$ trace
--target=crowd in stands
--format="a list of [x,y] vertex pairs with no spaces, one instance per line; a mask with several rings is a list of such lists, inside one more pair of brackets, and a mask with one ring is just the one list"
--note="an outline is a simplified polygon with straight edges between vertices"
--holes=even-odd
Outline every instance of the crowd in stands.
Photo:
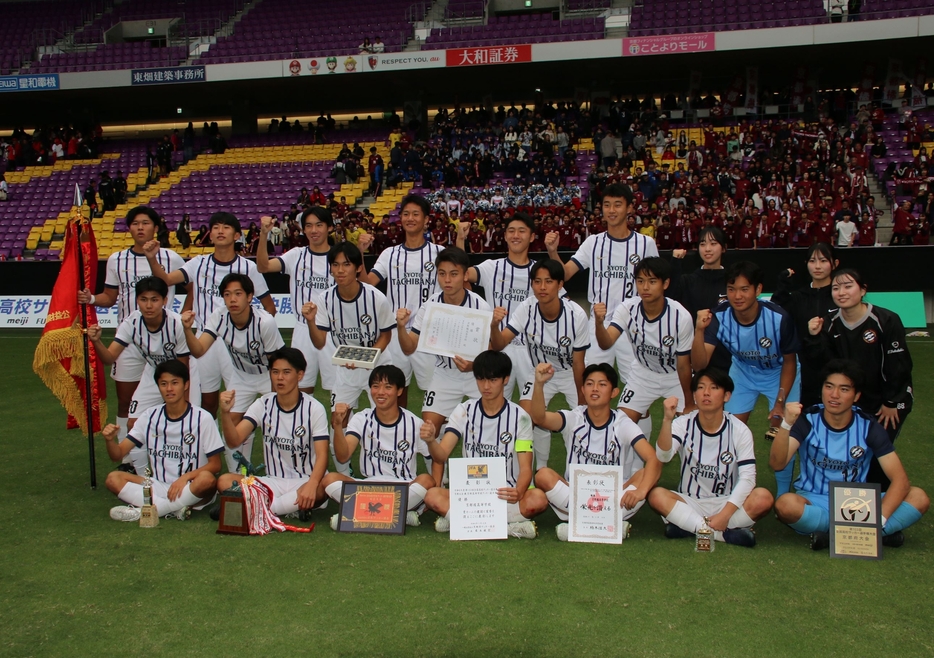
[[20,167],[33,166],[49,166],[61,159],[89,159],[97,157],[102,140],[102,129],[100,125],[80,128],[67,126],[39,127],[29,134],[21,127],[15,128],[10,135],[0,138],[0,147],[7,171],[13,171]]
[[364,41],[359,46],[359,52],[362,54],[376,54],[385,52],[385,45],[380,36],[376,36],[372,41],[368,38],[364,38]]

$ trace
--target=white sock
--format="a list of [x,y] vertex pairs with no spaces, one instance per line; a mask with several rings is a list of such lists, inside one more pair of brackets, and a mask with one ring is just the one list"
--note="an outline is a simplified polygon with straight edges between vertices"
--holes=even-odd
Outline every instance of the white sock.
[[535,466],[536,470],[548,466],[548,461],[550,454],[552,436],[550,431],[536,426],[533,429],[533,444],[535,455]]
[[731,517],[728,523],[728,528],[747,528],[752,527],[755,523],[742,507],[737,509]]
[[278,516],[291,513],[298,511],[297,496],[297,490],[294,490],[283,495],[275,497],[270,507],[270,511]]
[[173,502],[165,498],[158,498],[153,494],[153,503],[156,505],[159,516],[164,516],[179,510],[187,506],[192,506],[200,502],[201,498],[191,492],[190,483],[187,483],[179,496]]
[[703,525],[703,518],[684,503],[685,502],[677,501],[667,516],[668,523],[673,523],[680,528],[688,532],[694,533]]
[[530,520],[528,518],[523,516],[519,510],[518,504],[510,505],[507,511],[507,523],[510,524],[522,522]]
[[651,442],[652,422],[651,416],[649,416],[640,419],[637,424],[642,431],[645,438]]
[[118,498],[122,501],[130,505],[137,507],[142,507],[143,503],[143,488],[141,484],[131,482],[127,482],[118,494]]
[[343,485],[343,481],[335,481],[326,487],[326,492],[329,497],[336,502],[340,503],[340,498],[342,490]]
[[335,471],[341,475],[350,476],[350,459],[346,462],[339,462],[336,457],[334,449],[334,443],[333,428],[330,432],[330,441],[329,446],[333,462],[335,465]]
[[425,487],[418,483],[413,483],[409,485],[408,501],[408,505],[407,509],[410,511],[415,509],[422,504],[427,493]]

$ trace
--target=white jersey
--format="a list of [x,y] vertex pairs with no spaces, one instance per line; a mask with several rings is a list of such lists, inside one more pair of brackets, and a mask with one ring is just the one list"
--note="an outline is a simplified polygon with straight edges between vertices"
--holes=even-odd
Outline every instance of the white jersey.
[[[516,265],[507,258],[485,260],[475,266],[478,278],[477,283],[483,287],[486,301],[491,308],[502,307],[506,309],[507,315],[501,323],[500,330],[506,327],[507,320],[518,306],[531,295],[530,272],[533,262],[523,266]],[[513,340],[511,344],[524,347],[524,336],[518,334]]]
[[635,360],[641,366],[653,372],[661,374],[677,374],[677,357],[681,355],[690,355],[694,337],[694,325],[690,313],[677,301],[665,299],[665,305],[661,314],[652,321],[646,317],[642,300],[637,297],[628,300],[619,305],[613,314],[610,324],[622,333],[621,339],[628,340],[632,346]]
[[133,311],[118,326],[114,340],[124,347],[135,345],[147,363],[154,367],[163,362],[190,354],[180,314],[163,309],[162,321],[157,331],[150,331],[140,311]]
[[590,335],[587,314],[578,304],[565,298],[560,299],[561,309],[556,319],[549,321],[542,316],[537,298],[531,296],[517,307],[515,311],[508,319],[507,328],[517,335],[523,336],[533,368],[542,363],[549,363],[557,370],[571,370],[573,365],[573,353],[579,351],[586,351],[590,346]]
[[409,249],[403,244],[391,247],[380,254],[372,269],[382,281],[386,281],[386,294],[394,314],[401,308],[408,308],[412,314],[409,323],[409,329],[420,306],[438,291],[435,258],[445,247],[427,242],[419,249]]
[[290,249],[277,258],[281,263],[283,272],[290,277],[290,292],[291,310],[295,314],[297,323],[308,324],[301,312],[304,304],[311,301],[320,306],[320,300],[326,290],[335,284],[327,260],[328,252],[320,253],[314,252],[308,247]]
[[[128,315],[137,309],[135,286],[138,281],[149,276],[153,276],[151,268],[145,255],[137,253],[131,248],[111,254],[108,259],[106,269],[105,288],[117,289],[118,322],[122,322]],[[181,269],[185,264],[184,260],[174,251],[163,248],[158,251],[156,259],[167,273]],[[175,291],[174,286],[169,286],[166,307],[172,308]]]
[[678,492],[700,499],[721,496],[729,496],[731,501],[740,508],[755,484],[755,459],[752,434],[746,425],[725,411],[723,423],[715,434],[707,434],[699,424],[699,412],[695,410],[672,421],[672,448],[678,451],[681,462],[681,477]]
[[169,417],[164,403],[144,411],[126,437],[139,447],[144,447],[147,452],[154,479],[164,483],[171,483],[184,474],[205,466],[210,456],[224,452],[224,447],[214,418],[201,408],[190,405],[182,416],[174,419]]
[[[471,291],[465,290],[465,295],[460,307],[465,308],[476,309],[486,311],[492,310],[487,303],[480,297]],[[420,335],[426,310],[426,306],[423,304],[416,314],[415,318],[411,324],[411,331],[417,335]],[[460,373],[455,364],[453,358],[440,356],[436,356],[436,368],[455,371],[454,372]],[[443,293],[440,293],[428,299],[426,303],[430,302],[440,304],[444,304],[443,299]],[[481,346],[481,351],[489,350],[489,345]]]
[[324,407],[310,395],[300,392],[297,406],[288,411],[279,406],[277,394],[269,393],[254,401],[243,418],[262,430],[263,438],[263,450],[266,472],[270,477],[303,479],[310,477],[315,467],[316,456],[314,442],[329,440],[329,425]]
[[611,410],[608,422],[599,427],[594,425],[589,417],[586,406],[579,406],[573,409],[559,411],[564,423],[560,430],[566,446],[567,464],[564,478],[569,479],[570,464],[593,465],[622,465],[624,469],[624,477],[628,480],[642,465],[641,459],[635,452],[635,445],[646,438],[640,428],[621,411]]
[[400,408],[398,421],[391,425],[383,425],[377,418],[375,409],[367,408],[353,415],[345,431],[345,435],[358,437],[360,444],[359,464],[362,475],[366,478],[385,478],[398,481],[413,481],[416,476],[416,457],[422,420],[406,409]]
[[623,240],[612,238],[605,231],[588,237],[579,248],[571,259],[581,270],[589,269],[588,299],[591,304],[600,303],[606,304],[608,314],[613,313],[620,303],[635,296],[634,271],[637,264],[644,258],[659,256],[654,239],[639,233],[632,232],[629,237]]
[[516,442],[525,442],[530,447],[532,439],[532,422],[527,413],[515,403],[504,400],[504,404],[499,413],[494,416],[488,416],[483,409],[482,400],[472,399],[459,404],[451,414],[445,432],[453,432],[462,442],[462,456],[468,458],[481,458],[504,457],[506,464],[506,478],[508,487],[515,487],[519,476],[519,463]]
[[234,368],[246,374],[263,374],[268,372],[267,356],[285,345],[273,316],[261,309],[251,308],[249,318],[244,327],[237,327],[228,311],[224,308],[215,311],[207,322],[205,328],[205,333],[224,343],[229,351]]
[[373,347],[381,333],[392,330],[395,326],[395,316],[386,297],[374,287],[361,282],[357,296],[347,301],[341,297],[335,284],[324,293],[322,304],[318,309],[315,320],[317,328],[330,332],[331,343],[336,347],[343,345],[359,347]]
[[241,256],[237,256],[233,261],[223,263],[215,259],[214,255],[200,255],[188,261],[181,269],[185,277],[185,283],[193,283],[193,307],[198,325],[203,329],[207,321],[216,310],[225,308],[223,297],[220,291],[220,285],[226,274],[237,273],[247,275],[253,282],[255,299],[260,299],[270,294],[265,280],[256,267],[255,263]]

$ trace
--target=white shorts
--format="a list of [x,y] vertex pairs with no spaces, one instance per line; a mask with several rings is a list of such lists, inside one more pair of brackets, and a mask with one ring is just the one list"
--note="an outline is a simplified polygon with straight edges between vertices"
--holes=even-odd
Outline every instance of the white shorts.
[[428,390],[433,376],[436,359],[436,355],[417,352],[407,356],[402,350],[398,342],[398,329],[392,332],[392,338],[385,352],[390,355],[391,363],[401,369],[405,376],[406,386],[410,386],[412,382],[412,376],[414,372],[418,387],[424,390]]
[[[360,393],[366,392],[371,407],[374,401],[370,398],[369,379],[372,370],[361,368],[350,369],[342,366],[334,366],[334,385],[329,389],[331,393],[330,399],[332,412],[337,403],[345,403],[352,409],[357,410]],[[377,366],[394,364],[388,351],[381,354]]]
[[[308,478],[303,477],[299,478],[283,478],[267,476],[257,476],[257,479],[269,487],[273,494],[273,500],[294,492],[299,488],[308,482]],[[326,496],[324,501],[314,509],[321,509],[327,506],[329,500]]]
[[303,378],[299,384],[300,388],[311,388],[316,386],[317,379],[320,373],[322,389],[331,390],[334,385],[334,365],[331,360],[332,353],[331,344],[327,344],[323,350],[319,350],[313,345],[305,323],[296,322],[291,341],[291,347],[300,350],[308,363]]
[[[570,490],[569,485],[562,480],[559,480],[551,491],[548,492],[548,499],[553,510],[560,520],[565,521],[569,520]],[[633,508],[628,510],[623,507],[623,520],[627,520],[636,514],[646,501],[642,500]],[[623,490],[623,493],[630,490],[634,490],[636,486],[630,485]]]
[[268,372],[259,374],[249,374],[232,368],[232,374],[229,378],[225,378],[225,389],[235,391],[235,400],[231,412],[236,413],[245,413],[256,399],[271,392],[271,380]]
[[[625,337],[621,336],[609,350],[602,350],[597,343],[595,332],[595,321],[592,312],[589,320],[590,338],[590,346],[585,354],[585,362],[587,366],[597,363],[607,363],[616,366],[620,379],[620,385],[624,384],[628,379],[634,355],[630,343]],[[608,313],[605,322],[605,326],[609,326],[612,314]]]
[[[151,490],[153,498],[158,497],[167,500],[168,498],[168,490],[174,482],[163,482],[152,477],[151,482]],[[211,497],[209,501],[203,504],[194,506],[193,509],[200,510],[211,504],[216,496],[216,491]],[[157,506],[157,511],[160,517],[166,515],[161,511],[159,511]]]
[[473,398],[479,398],[480,394],[476,381],[471,372],[463,373],[459,371],[453,372],[447,369],[439,369],[435,373],[429,388],[425,393],[422,411],[434,413],[447,418],[462,401],[464,397]]
[[[146,363],[139,383],[133,395],[129,408],[128,418],[138,418],[148,409],[163,403],[158,386],[154,379],[155,368],[150,364]],[[192,406],[201,406],[201,394],[199,374],[196,359],[189,357],[189,401]]]
[[656,373],[634,363],[630,371],[629,376],[618,403],[618,407],[632,410],[642,414],[646,413],[654,401],[660,398],[665,399],[673,396],[678,398],[678,411],[683,410],[685,402],[680,380],[677,373]]
[[216,340],[210,349],[198,359],[201,384],[202,391],[206,393],[216,392],[220,390],[222,381],[228,381],[232,375],[233,367],[227,347],[222,340]]
[[[729,496],[719,496],[711,498],[698,499],[676,491],[672,491],[677,495],[696,513],[701,516],[709,518],[720,512],[729,501]],[[744,512],[739,515],[735,512],[728,523],[728,527],[732,528],[737,527],[751,527],[750,520],[741,507],[737,512]]]
[[[573,371],[569,370],[556,371],[551,379],[544,384],[544,393],[546,405],[559,393],[564,393],[567,399],[568,406],[572,408],[577,406],[577,387],[575,383]],[[531,380],[524,381],[520,390],[520,400],[531,400],[534,382]]]
[[528,353],[527,348],[510,343],[502,352],[509,356],[512,363],[512,371],[508,382],[504,390],[504,396],[507,400],[511,400],[513,391],[518,386],[521,393],[524,383],[534,381],[534,373]]
[[141,380],[142,372],[147,363],[137,347],[131,344],[126,346],[117,359],[111,368],[111,375],[113,380],[117,382],[137,382]]

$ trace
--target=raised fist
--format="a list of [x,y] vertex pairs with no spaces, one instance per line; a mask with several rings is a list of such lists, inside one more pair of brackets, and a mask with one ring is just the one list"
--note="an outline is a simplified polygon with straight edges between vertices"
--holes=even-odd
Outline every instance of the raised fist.
[[87,328],[87,335],[89,339],[93,342],[100,340],[102,331],[99,325],[95,324],[91,325]]
[[543,384],[552,379],[555,373],[554,367],[548,363],[541,363],[536,366],[534,376],[535,378],[535,382]]
[[793,425],[800,415],[802,411],[802,404],[798,402],[787,402],[784,407],[784,422],[789,425]]
[[808,321],[808,330],[810,335],[816,336],[820,334],[822,330],[824,323],[824,319],[820,317],[815,317]]
[[552,252],[556,250],[558,246],[559,240],[559,235],[556,231],[552,231],[547,233],[544,241],[545,247],[548,252]]
[[264,235],[268,234],[271,230],[274,224],[274,219],[270,216],[264,216],[260,218],[261,224],[261,234]]
[[498,327],[501,322],[506,318],[507,314],[507,310],[503,307],[495,307],[493,310],[493,314],[492,327]]
[[110,423],[105,426],[102,430],[102,434],[103,438],[107,441],[112,441],[116,439],[119,432],[119,428],[116,424]]
[[361,252],[366,251],[374,242],[374,236],[368,232],[364,232],[358,236],[358,246]]
[[337,403],[332,412],[332,425],[335,427],[342,426],[350,411],[349,406],[345,403]]
[[159,253],[160,247],[160,243],[156,240],[150,240],[143,245],[143,251],[144,255],[148,258],[153,258]]
[[407,308],[403,307],[398,309],[396,313],[396,321],[398,326],[405,326],[409,320],[411,316],[411,311]]
[[712,311],[704,309],[705,310],[699,310],[697,315],[696,326],[695,324],[697,330],[703,330],[707,328],[710,324],[713,318]]
[[195,315],[194,311],[188,310],[181,314],[182,323],[185,329],[190,329],[193,327],[195,319]]
[[317,306],[312,302],[306,302],[302,307],[301,311],[303,316],[309,324],[313,323],[316,317],[317,311]]
[[679,401],[678,397],[673,396],[665,399],[663,403],[664,415],[664,419],[670,421],[674,419],[676,415]]
[[673,258],[682,259],[686,256],[687,250],[685,249],[675,249],[672,253]]
[[595,322],[604,323],[606,317],[607,311],[606,304],[602,303],[595,303],[592,310],[594,316]]
[[434,423],[430,421],[424,421],[421,426],[420,431],[420,437],[424,442],[429,442],[435,439],[436,429]]
[[225,390],[219,394],[219,407],[222,412],[229,413],[232,409],[235,403],[235,390]]

